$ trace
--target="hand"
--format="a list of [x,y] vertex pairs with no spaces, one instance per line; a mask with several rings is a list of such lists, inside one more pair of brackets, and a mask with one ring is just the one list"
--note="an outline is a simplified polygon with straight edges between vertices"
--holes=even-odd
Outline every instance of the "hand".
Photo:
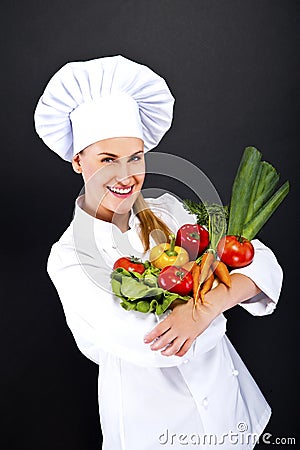
[[170,315],[156,326],[152,331],[145,336],[144,343],[152,343],[151,349],[156,351],[162,349],[161,354],[167,356],[175,355],[178,356],[184,356],[191,346],[193,342],[210,324],[218,315],[239,303],[258,294],[260,290],[251,279],[241,273],[236,273],[231,276],[231,288],[227,288],[223,283],[219,283],[218,286],[208,292],[205,296],[205,304],[198,302],[194,312],[194,319],[193,316],[194,300],[192,299],[182,304],[171,302],[174,308]]
[[194,300],[192,299],[183,304],[179,304],[175,307],[170,315],[156,326],[152,331],[145,336],[144,341],[146,343],[152,343],[150,348],[154,351],[161,350],[161,354],[167,356],[175,355],[178,356],[184,356],[190,348],[194,340],[209,326],[212,321],[219,313],[213,308],[211,303],[199,304],[194,311],[194,318],[193,316]]

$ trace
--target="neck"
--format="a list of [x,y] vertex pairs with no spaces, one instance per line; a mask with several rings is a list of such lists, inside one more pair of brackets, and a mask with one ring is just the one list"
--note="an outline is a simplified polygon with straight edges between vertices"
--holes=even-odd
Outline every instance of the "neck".
[[130,229],[129,222],[130,212],[123,214],[118,214],[112,211],[107,209],[101,205],[98,208],[94,206],[93,202],[88,199],[85,194],[82,205],[83,210],[92,216],[98,219],[115,224],[123,233]]

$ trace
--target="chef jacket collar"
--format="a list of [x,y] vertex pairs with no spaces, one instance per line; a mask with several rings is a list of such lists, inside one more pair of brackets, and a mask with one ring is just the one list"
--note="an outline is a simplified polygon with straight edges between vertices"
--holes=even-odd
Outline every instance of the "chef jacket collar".
[[[84,194],[76,199],[75,205],[74,218],[79,218],[83,221],[88,221],[93,222],[94,229],[99,229],[103,233],[111,233],[114,227],[115,228],[119,229],[114,223],[108,222],[95,217],[87,213],[82,207],[83,202],[84,198]],[[139,220],[136,214],[134,212],[132,207],[130,211],[129,224],[130,229],[134,228],[136,224]]]

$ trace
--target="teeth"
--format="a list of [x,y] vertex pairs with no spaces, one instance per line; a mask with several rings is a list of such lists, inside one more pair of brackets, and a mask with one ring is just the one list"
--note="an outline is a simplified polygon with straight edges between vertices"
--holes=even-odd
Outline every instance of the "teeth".
[[132,189],[132,185],[131,187],[122,189],[121,188],[109,187],[109,189],[113,192],[120,194],[128,194]]

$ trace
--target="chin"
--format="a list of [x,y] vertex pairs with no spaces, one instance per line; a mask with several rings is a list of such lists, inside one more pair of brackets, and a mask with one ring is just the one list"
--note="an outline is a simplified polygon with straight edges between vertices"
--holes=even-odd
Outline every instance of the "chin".
[[130,201],[132,202],[126,202],[126,206],[125,204],[118,207],[113,210],[114,213],[117,214],[126,214],[130,212],[134,203],[134,202]]
[[116,214],[125,214],[129,213],[136,199],[130,198],[126,199],[122,200],[124,201],[118,203],[112,204],[112,202],[109,202],[107,205],[103,204],[104,207]]

